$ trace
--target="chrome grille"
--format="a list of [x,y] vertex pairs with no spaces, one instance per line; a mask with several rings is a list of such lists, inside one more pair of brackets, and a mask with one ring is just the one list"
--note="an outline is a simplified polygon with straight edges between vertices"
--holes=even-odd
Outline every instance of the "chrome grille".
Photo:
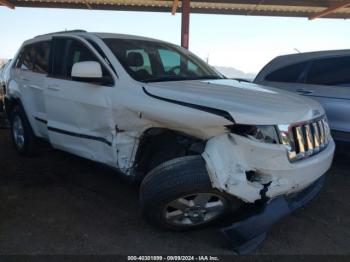
[[320,152],[327,147],[330,133],[328,123],[326,117],[322,117],[309,122],[289,125],[279,125],[282,143],[287,146],[288,152],[288,156],[290,161],[294,161],[306,158],[316,154]]

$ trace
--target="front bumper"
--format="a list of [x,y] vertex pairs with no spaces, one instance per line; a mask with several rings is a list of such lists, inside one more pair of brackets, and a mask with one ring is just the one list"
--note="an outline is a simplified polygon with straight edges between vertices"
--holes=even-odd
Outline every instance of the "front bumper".
[[[247,203],[254,203],[264,198],[272,199],[282,195],[287,195],[297,193],[307,187],[328,171],[332,163],[335,147],[333,139],[329,136],[329,144],[323,151],[306,159],[291,163],[288,159],[285,145],[267,144],[262,143],[234,134],[227,134],[222,136],[214,137],[208,141],[203,157],[206,161],[208,173],[211,179],[213,187],[232,195]],[[248,173],[253,173],[255,178],[250,180]]]
[[222,229],[222,232],[232,245],[233,250],[239,254],[246,254],[254,250],[265,238],[267,233],[272,226],[281,219],[295,210],[303,206],[315,197],[322,187],[325,180],[325,176],[321,176],[319,179],[302,191],[290,198],[286,198],[285,196],[280,196],[265,204],[261,211],[250,217],[245,220],[237,222],[226,228]]

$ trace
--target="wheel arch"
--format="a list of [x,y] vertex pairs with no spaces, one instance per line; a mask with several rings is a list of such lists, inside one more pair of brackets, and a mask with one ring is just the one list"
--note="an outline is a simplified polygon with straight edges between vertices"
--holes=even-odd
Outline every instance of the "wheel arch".
[[135,180],[140,183],[150,171],[157,166],[167,161],[180,157],[190,155],[200,155],[204,152],[206,141],[186,134],[178,131],[165,128],[152,127],[144,131],[140,138],[139,145],[135,157]]
[[23,110],[25,113],[24,107],[22,103],[20,98],[14,97],[5,96],[4,98],[4,102],[5,110],[7,117],[10,118],[11,114],[12,111],[15,106],[20,106]]

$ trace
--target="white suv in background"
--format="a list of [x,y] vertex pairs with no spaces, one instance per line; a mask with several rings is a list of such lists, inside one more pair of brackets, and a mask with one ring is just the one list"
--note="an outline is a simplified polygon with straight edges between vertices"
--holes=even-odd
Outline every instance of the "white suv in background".
[[166,42],[135,36],[77,31],[53,33],[36,37],[25,42],[11,64],[10,78],[6,86],[5,108],[11,123],[11,131],[15,147],[21,155],[32,155],[37,148],[36,143],[38,139],[46,140],[55,148],[113,167],[134,180],[141,182],[140,201],[142,212],[150,223],[165,228],[179,230],[194,228],[205,225],[219,218],[228,211],[236,210],[244,203],[267,206],[276,198],[288,199],[319,181],[331,165],[335,146],[330,134],[323,108],[317,102],[277,89],[226,79],[195,55],[184,49]]

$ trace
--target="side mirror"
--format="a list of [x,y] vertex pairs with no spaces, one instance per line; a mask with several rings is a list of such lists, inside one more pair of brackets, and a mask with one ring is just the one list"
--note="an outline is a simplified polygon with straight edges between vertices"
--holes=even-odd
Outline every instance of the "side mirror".
[[92,82],[102,82],[103,78],[102,68],[101,67],[100,63],[99,63],[95,61],[83,61],[85,62],[80,62],[74,63],[74,64],[72,68],[71,75],[72,79],[77,81]]

